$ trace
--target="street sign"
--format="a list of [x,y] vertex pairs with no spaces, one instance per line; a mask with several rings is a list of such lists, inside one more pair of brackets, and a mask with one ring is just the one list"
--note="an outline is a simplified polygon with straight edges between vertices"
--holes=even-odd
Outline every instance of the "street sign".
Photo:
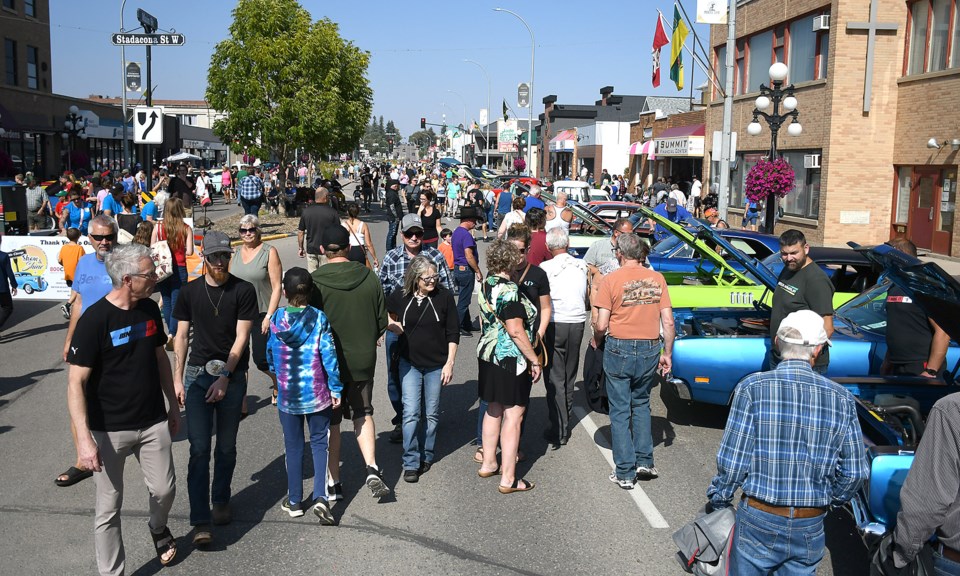
[[517,99],[519,108],[527,108],[529,105],[530,89],[528,83],[520,83],[518,87]]
[[182,34],[153,34],[131,33],[114,33],[111,37],[112,43],[117,46],[129,46],[133,45],[146,46],[184,46],[186,37]]
[[128,91],[137,92],[141,89],[141,71],[140,64],[136,62],[128,62],[126,66],[126,86]]
[[163,111],[162,107],[155,107],[137,106],[134,110],[134,142],[137,144],[161,144],[163,141]]
[[148,34],[156,31],[158,27],[158,22],[157,18],[142,9],[137,9],[137,16],[138,20],[145,29]]

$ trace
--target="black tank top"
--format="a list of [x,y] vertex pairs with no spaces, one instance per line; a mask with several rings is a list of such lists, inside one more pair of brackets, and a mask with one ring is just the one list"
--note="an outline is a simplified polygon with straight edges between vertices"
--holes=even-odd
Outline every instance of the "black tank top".
[[430,216],[425,213],[421,214],[421,219],[423,224],[424,230],[423,242],[427,242],[436,241],[438,238],[438,234],[436,224],[440,217],[439,211],[434,207],[432,207]]

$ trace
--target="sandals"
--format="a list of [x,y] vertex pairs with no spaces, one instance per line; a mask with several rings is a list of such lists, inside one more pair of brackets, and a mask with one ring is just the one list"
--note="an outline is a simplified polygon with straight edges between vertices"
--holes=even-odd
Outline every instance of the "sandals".
[[278,389],[275,387],[273,387],[272,390],[271,405],[276,406],[278,402]]
[[501,474],[501,468],[498,466],[495,470],[491,471],[478,470],[478,476],[481,478],[487,478]]
[[[56,485],[60,487],[66,487],[71,486],[85,479],[90,478],[94,473],[90,470],[83,470],[73,466],[72,466],[59,475],[55,480]],[[66,477],[62,479],[61,477]]]
[[473,460],[478,463],[483,463],[483,449],[482,447],[478,447],[473,457]]
[[208,524],[203,524],[195,526],[192,542],[194,546],[205,546],[211,544],[213,537],[212,530]]
[[[168,527],[165,527],[160,534],[155,534],[151,532],[152,537],[156,551],[157,557],[162,566],[166,566],[173,562],[176,556],[177,548],[177,544],[176,540],[172,535]],[[165,561],[164,555],[170,554]]]
[[511,494],[517,492],[524,492],[532,490],[536,485],[521,478],[516,478],[511,486],[498,485],[498,489],[501,494]]

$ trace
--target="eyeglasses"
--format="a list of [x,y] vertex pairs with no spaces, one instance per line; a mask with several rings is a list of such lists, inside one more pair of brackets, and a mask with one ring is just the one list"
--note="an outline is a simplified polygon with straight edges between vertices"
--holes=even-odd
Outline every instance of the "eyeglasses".
[[419,239],[423,237],[423,232],[421,231],[404,231],[403,234],[404,238],[410,239],[413,238]]
[[115,242],[117,238],[117,234],[109,234],[105,235],[95,234],[89,234],[89,237],[94,240],[101,242],[106,240],[111,242]]
[[419,279],[426,283],[433,283],[437,282],[439,278],[439,274],[433,274],[435,275],[427,276],[421,276]]
[[239,232],[241,235],[246,234],[254,234],[257,230],[256,226],[251,228],[239,228]]
[[205,255],[205,259],[211,262],[224,261],[229,261],[231,257],[231,254],[226,252],[219,252],[212,254]]
[[147,273],[129,274],[129,276],[133,276],[143,278],[147,280],[154,281],[158,281],[158,276],[156,272]]

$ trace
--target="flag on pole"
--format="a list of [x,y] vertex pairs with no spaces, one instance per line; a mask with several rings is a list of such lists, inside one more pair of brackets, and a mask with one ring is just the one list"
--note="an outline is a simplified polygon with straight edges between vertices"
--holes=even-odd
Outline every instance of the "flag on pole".
[[678,90],[682,90],[684,85],[684,77],[682,59],[682,51],[688,32],[686,25],[680,14],[679,8],[675,4],[674,11],[673,32],[671,44],[671,58],[670,79],[674,81]]
[[504,122],[505,121],[509,119],[508,114],[508,107],[504,98],[502,109]]
[[660,55],[662,47],[669,44],[669,39],[666,34],[663,25],[663,16],[658,12],[658,20],[653,41],[652,54],[652,83],[654,88],[659,87],[660,83]]

